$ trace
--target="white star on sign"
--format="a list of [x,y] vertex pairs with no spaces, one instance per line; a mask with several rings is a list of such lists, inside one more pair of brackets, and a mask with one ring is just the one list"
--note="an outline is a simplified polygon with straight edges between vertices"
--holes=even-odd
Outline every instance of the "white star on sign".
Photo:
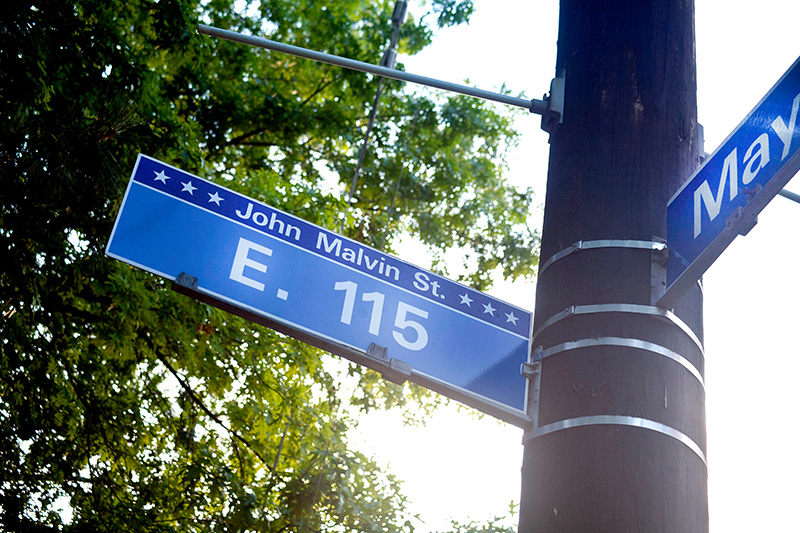
[[467,293],[466,293],[462,295],[459,295],[461,299],[461,304],[465,304],[469,307],[471,307],[470,304],[473,300],[469,297]]
[[505,314],[507,318],[507,323],[509,322],[513,323],[513,325],[517,326],[517,321],[519,318],[514,315],[513,310],[511,313],[507,313]]
[[171,178],[167,176],[166,176],[164,171],[163,170],[159,172],[154,171],[156,175],[155,180],[156,181],[160,181],[164,184],[166,184],[166,180]]
[[492,316],[494,316],[494,312],[496,309],[492,307],[491,303],[487,303],[489,304],[482,304],[484,307],[484,314],[488,313]]
[[208,193],[210,197],[209,202],[212,202],[219,206],[220,206],[220,201],[224,200],[221,198],[217,192],[212,193],[214,194]]
[[183,186],[182,192],[187,192],[191,195],[193,195],[194,190],[198,190],[196,189],[198,188],[193,186],[191,181],[185,182],[187,183],[181,182]]

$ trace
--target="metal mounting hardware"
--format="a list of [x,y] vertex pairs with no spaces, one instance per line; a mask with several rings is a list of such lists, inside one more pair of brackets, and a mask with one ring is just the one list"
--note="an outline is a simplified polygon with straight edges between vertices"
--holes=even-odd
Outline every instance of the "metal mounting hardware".
[[380,66],[392,69],[395,69],[397,54],[397,45],[399,38],[399,31],[405,19],[407,10],[408,0],[398,0],[395,4],[391,19],[393,27],[389,45],[385,51],[380,63]]
[[391,19],[393,23],[400,25],[405,21],[408,5],[407,1],[399,0],[396,1]]
[[388,348],[383,346],[378,345],[375,343],[371,343],[367,349],[366,354],[382,361],[388,362]]
[[661,243],[663,246],[657,248],[653,248],[651,253],[652,257],[652,261],[657,263],[665,267],[668,260],[669,255],[669,251],[666,240],[657,236],[653,236],[652,242]]
[[521,367],[521,374],[532,383],[536,382],[540,379],[541,371],[541,367],[540,363],[541,359],[541,352],[543,352],[543,347],[539,346],[531,353],[530,362],[523,363]]
[[562,420],[540,427],[536,427],[526,432],[523,438],[523,445],[535,438],[552,433],[572,428],[599,425],[610,425],[636,427],[651,430],[675,439],[685,445],[699,457],[707,467],[706,456],[702,449],[695,441],[685,434],[667,425],[651,420],[639,417],[620,415],[594,415]]
[[[540,373],[540,359],[535,362],[527,362],[522,364],[521,372],[523,376],[527,379],[531,381],[537,379]],[[538,350],[541,351],[543,347],[538,347]]]
[[540,277],[553,263],[579,251],[591,249],[612,248],[621,248],[651,250],[662,250],[666,248],[666,243],[659,241],[647,241],[631,240],[610,239],[606,240],[579,241],[553,255],[541,265],[539,272]]
[[742,191],[746,199],[746,203],[745,207],[739,207],[730,214],[725,222],[726,229],[743,236],[747,235],[757,223],[758,219],[757,215],[758,211],[747,209],[753,199],[759,195],[763,189],[762,184],[758,184],[752,188],[746,188]]
[[738,207],[726,220],[726,229],[733,231],[743,236],[747,235],[757,223],[758,219],[757,215],[750,213],[743,207]]
[[270,50],[276,51],[349,69],[378,75],[392,79],[424,85],[439,89],[526,109],[533,113],[542,115],[548,111],[549,105],[547,101],[534,99],[530,100],[493,92],[413,74],[407,72],[329,54],[295,46],[285,44],[254,36],[247,35],[202,24],[198,24],[198,33]]
[[598,337],[566,342],[549,348],[535,351],[531,357],[531,363],[535,363],[553,355],[589,347],[604,346],[624,347],[644,350],[666,358],[681,365],[705,388],[704,379],[701,373],[690,361],[679,354],[665,347],[651,342],[638,339],[617,337]]
[[586,305],[571,306],[547,319],[533,334],[531,343],[535,343],[537,337],[546,329],[560,321],[576,315],[584,315],[602,313],[625,313],[651,316],[661,318],[670,322],[676,326],[688,336],[700,351],[701,355],[704,355],[704,348],[700,340],[690,327],[671,311],[654,306],[631,304],[593,304]]
[[412,373],[412,365],[408,363],[392,357],[389,361],[388,368],[381,373],[384,378],[396,384],[402,384],[410,378]]
[[699,163],[701,164],[707,159],[709,155],[705,150],[704,127],[698,123],[697,126],[697,133],[698,149]]
[[657,302],[666,291],[666,267],[669,256],[669,250],[664,239],[657,237],[653,237],[653,241],[663,242],[666,246],[659,250],[653,250],[651,253],[651,294],[650,299],[651,303]]
[[[664,304],[658,306],[666,292],[666,262],[669,250],[667,246],[662,253],[654,249],[651,264],[651,304],[661,309],[667,310],[673,308],[677,301],[669,305]],[[702,277],[695,281],[702,295],[704,292]]]
[[[546,97],[547,107],[546,111],[542,114],[541,129],[552,134],[558,126],[563,123],[564,106],[565,98],[565,78],[566,74],[565,70],[561,70],[556,78],[551,81],[550,92]],[[530,112],[534,112],[532,108]]]
[[366,350],[367,355],[385,364],[380,370],[381,375],[386,379],[396,384],[402,384],[411,377],[413,369],[411,364],[394,358],[389,358],[388,353],[388,348],[372,342]]
[[[540,399],[541,379],[541,370],[542,368],[541,361],[523,363],[521,370],[522,374],[528,381],[528,399],[527,403],[528,409],[528,414],[535,429],[538,425]],[[536,351],[541,351],[541,346]]]
[[778,194],[783,197],[798,203],[800,203],[800,194],[795,193],[786,189],[782,189]]
[[176,279],[175,278],[175,283],[181,286],[194,290],[198,290],[198,278],[190,275],[182,271]]

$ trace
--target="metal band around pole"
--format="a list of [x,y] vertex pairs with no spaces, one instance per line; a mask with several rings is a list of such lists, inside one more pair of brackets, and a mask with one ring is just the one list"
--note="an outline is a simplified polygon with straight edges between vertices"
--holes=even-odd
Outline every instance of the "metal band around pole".
[[493,101],[526,109],[532,113],[543,115],[548,111],[548,103],[543,100],[529,100],[492,92],[409,73],[385,67],[273,41],[263,38],[243,34],[210,26],[198,24],[198,33],[207,35],[266,49],[280,52],[353,70],[374,74],[396,80],[419,84],[478,98]]
[[631,348],[643,350],[659,355],[679,364],[692,374],[705,390],[704,378],[697,368],[687,359],[675,352],[657,344],[638,339],[615,337],[599,337],[566,342],[547,349],[534,351],[531,357],[531,363],[523,363],[523,374],[527,376],[526,370],[533,364],[546,358],[561,353],[589,347],[604,346],[609,346]]
[[636,314],[659,317],[669,321],[679,328],[690,338],[704,356],[704,348],[700,340],[691,328],[676,315],[672,311],[653,306],[633,304],[596,304],[592,305],[584,305],[572,306],[548,319],[534,332],[531,343],[535,343],[536,338],[547,328],[562,320],[575,315],[583,315],[601,313],[625,313]]
[[579,241],[553,255],[539,268],[539,277],[555,262],[576,252],[583,250],[609,248],[621,248],[651,250],[662,250],[666,249],[666,244],[662,242],[650,241],[627,240],[609,239],[610,240]]
[[595,415],[563,420],[533,429],[523,436],[523,444],[535,438],[555,432],[572,428],[599,425],[611,425],[635,427],[651,430],[673,438],[684,444],[700,458],[707,467],[706,456],[698,444],[685,434],[667,425],[644,418],[620,415]]

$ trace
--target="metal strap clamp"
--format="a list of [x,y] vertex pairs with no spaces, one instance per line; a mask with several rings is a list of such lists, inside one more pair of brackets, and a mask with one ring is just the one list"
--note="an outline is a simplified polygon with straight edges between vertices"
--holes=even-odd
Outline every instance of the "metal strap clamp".
[[654,306],[631,304],[594,304],[592,305],[584,305],[572,306],[546,320],[534,333],[532,337],[532,343],[535,343],[536,338],[546,329],[560,321],[575,315],[582,315],[611,312],[612,313],[624,313],[637,314],[662,318],[670,322],[679,328],[690,338],[704,356],[704,348],[701,341],[690,327],[671,311]]
[[599,337],[566,342],[547,349],[537,349],[531,356],[531,362],[523,364],[523,375],[530,379],[533,372],[534,364],[552,355],[583,348],[599,346],[610,346],[632,348],[643,350],[665,357],[679,364],[692,374],[695,379],[705,388],[704,379],[702,375],[694,365],[681,355],[660,345],[638,339],[614,337]]
[[613,425],[635,427],[651,430],[675,439],[685,445],[701,459],[707,467],[707,460],[705,454],[699,445],[685,434],[667,425],[644,418],[621,415],[594,415],[563,420],[532,429],[523,436],[523,445],[535,438],[566,429],[596,425]]
[[539,276],[542,276],[545,271],[554,263],[572,254],[583,250],[609,248],[621,248],[663,251],[666,249],[666,244],[662,241],[649,241],[610,239],[608,240],[579,241],[553,255],[540,267]]

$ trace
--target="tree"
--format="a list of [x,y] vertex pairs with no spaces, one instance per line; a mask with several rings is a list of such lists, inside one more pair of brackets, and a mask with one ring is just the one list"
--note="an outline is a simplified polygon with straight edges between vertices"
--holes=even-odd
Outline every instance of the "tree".
[[[237,5],[229,0],[77,0],[12,0],[2,13],[0,92],[0,231],[4,265],[0,279],[2,347],[0,358],[0,520],[5,530],[76,531],[410,531],[399,481],[347,444],[345,432],[351,421],[342,409],[337,380],[317,350],[174,293],[163,280],[106,258],[103,252],[134,159],[140,151],[214,180],[316,223],[390,251],[400,235],[411,234],[435,250],[463,248],[474,269],[467,277],[478,287],[488,286],[491,270],[501,265],[506,276],[528,275],[536,261],[536,236],[525,227],[531,194],[508,187],[502,176],[504,150],[514,139],[509,116],[468,98],[425,97],[388,81],[354,206],[340,194],[353,174],[363,125],[375,93],[368,76],[195,35],[199,20],[373,63],[380,57],[391,30],[389,2],[268,0]],[[433,0],[432,14],[404,23],[400,50],[414,54],[430,42],[435,26],[464,22],[471,11],[471,1]],[[348,371],[362,381],[355,403],[365,409],[415,400],[436,403],[417,388],[395,387],[354,366]]]

